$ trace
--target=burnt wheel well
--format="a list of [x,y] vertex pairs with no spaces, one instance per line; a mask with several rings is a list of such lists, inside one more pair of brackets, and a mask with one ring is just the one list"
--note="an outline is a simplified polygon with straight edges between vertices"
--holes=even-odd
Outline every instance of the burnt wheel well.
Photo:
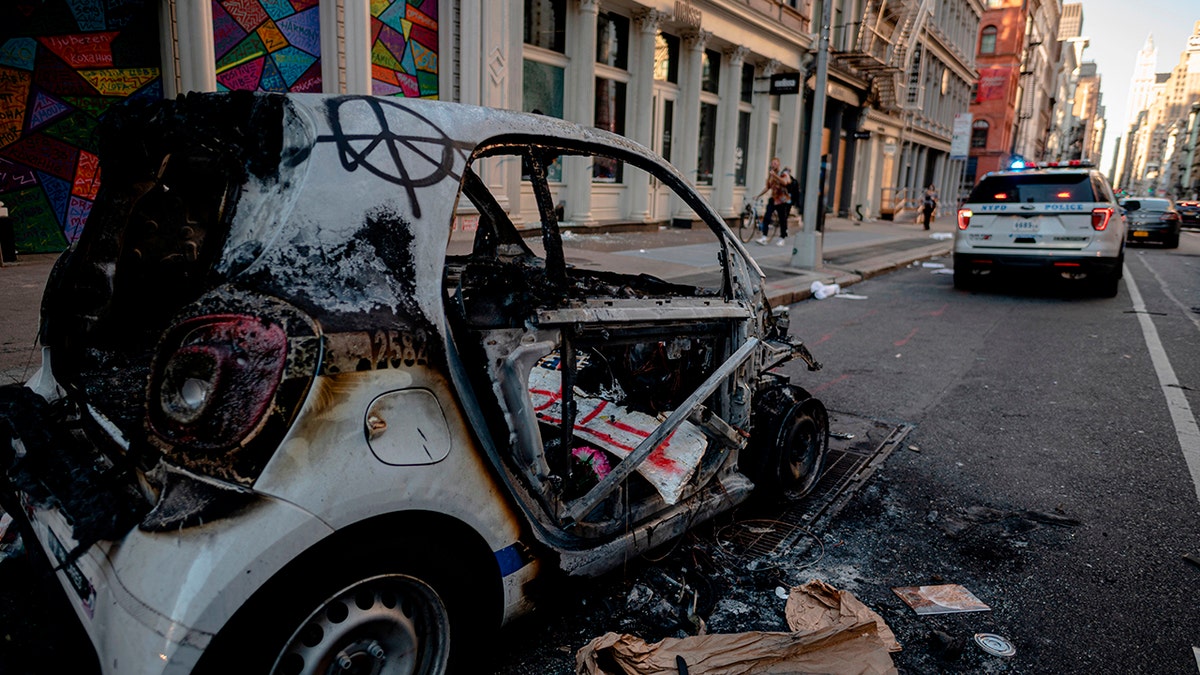
[[[503,612],[503,586],[497,561],[484,539],[472,527],[448,515],[422,511],[409,511],[380,515],[345,527],[314,545],[289,563],[262,586],[234,614],[208,646],[194,672],[221,675],[230,671],[269,672],[276,653],[307,614],[318,604],[352,582],[375,574],[402,572],[423,579],[435,588],[450,612],[453,634],[470,636],[469,643],[497,631]],[[471,653],[453,654],[452,672],[472,672],[472,661],[488,650],[471,649]],[[263,660],[248,663],[247,658]]]

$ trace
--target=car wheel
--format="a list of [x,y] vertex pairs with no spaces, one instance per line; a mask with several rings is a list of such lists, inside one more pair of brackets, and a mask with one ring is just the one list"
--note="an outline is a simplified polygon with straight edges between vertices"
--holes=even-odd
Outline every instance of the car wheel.
[[956,289],[968,291],[975,290],[978,286],[978,279],[974,272],[970,267],[964,266],[956,266],[954,269],[953,280],[953,284]]
[[1104,275],[1098,278],[1095,286],[1097,295],[1101,297],[1110,298],[1114,297],[1118,294],[1119,286],[1119,282],[1122,276],[1121,268]]
[[1180,233],[1177,232],[1167,236],[1164,240],[1164,246],[1167,248],[1178,248],[1180,240]]
[[762,494],[770,498],[799,498],[811,491],[822,474],[828,449],[829,432],[828,415],[824,405],[801,388],[788,386],[768,392],[765,397],[767,401],[758,408],[753,432],[760,437],[754,449],[758,462],[751,475]]
[[323,602],[302,621],[283,647],[269,672],[280,675],[312,675],[331,672],[397,674],[438,674],[446,672],[449,656],[449,624],[445,606],[434,588],[419,578],[406,575],[392,574],[362,579],[344,588]]
[[[479,663],[487,658],[486,646],[499,623],[500,593],[493,585],[495,570],[471,562],[484,552],[458,546],[435,537],[447,538],[452,529],[399,522],[374,527],[350,528],[294,561],[273,577],[241,607],[210,643],[193,673],[217,675],[239,672],[287,675],[330,672],[431,675],[480,672]],[[382,533],[404,531],[405,541],[400,543]]]

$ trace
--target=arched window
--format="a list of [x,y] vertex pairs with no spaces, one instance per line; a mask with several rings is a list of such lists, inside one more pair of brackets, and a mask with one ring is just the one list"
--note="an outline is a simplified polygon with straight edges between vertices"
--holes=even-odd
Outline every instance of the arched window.
[[993,54],[995,53],[998,30],[995,26],[989,26],[983,28],[981,32],[980,49],[979,54]]
[[975,148],[985,148],[987,143],[987,139],[989,128],[989,123],[985,120],[975,120],[972,125],[972,131],[970,147]]

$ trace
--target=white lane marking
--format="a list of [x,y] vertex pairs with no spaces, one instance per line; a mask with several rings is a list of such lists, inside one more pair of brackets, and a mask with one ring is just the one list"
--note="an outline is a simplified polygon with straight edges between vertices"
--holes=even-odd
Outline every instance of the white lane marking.
[[1124,278],[1132,299],[1134,311],[1138,318],[1150,356],[1176,430],[1181,449],[1195,488],[1198,500],[1200,500],[1200,432],[1183,390],[1179,386],[1178,381],[1151,318],[1145,311],[1145,304],[1127,264],[1124,270]]
[[1178,300],[1172,292],[1168,288],[1156,269],[1150,266],[1144,257],[1138,256],[1144,266],[1150,271],[1158,282],[1166,297],[1176,304],[1180,308],[1183,315],[1187,318],[1200,330],[1200,315],[1191,310]]

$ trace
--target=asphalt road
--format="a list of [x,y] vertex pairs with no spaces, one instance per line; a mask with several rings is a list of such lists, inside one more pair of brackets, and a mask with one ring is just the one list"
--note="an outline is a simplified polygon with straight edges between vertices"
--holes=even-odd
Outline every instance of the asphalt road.
[[[1200,453],[1200,438],[1178,430],[1167,400],[1185,401],[1193,435],[1200,389],[1200,233],[1190,232],[1178,250],[1129,249],[1126,279],[1116,299],[1093,298],[1054,283],[1003,283],[972,294],[952,289],[952,276],[915,266],[856,285],[849,291],[866,299],[810,300],[792,307],[792,326],[826,368],[813,374],[791,365],[793,377],[834,409],[917,427],[824,533],[820,559],[781,567],[769,580],[743,575],[716,587],[750,618],[733,629],[784,630],[772,587],[819,578],[852,592],[883,616],[905,648],[893,658],[901,673],[1196,673],[1200,632],[1200,569],[1182,557],[1200,554],[1200,465],[1189,469],[1184,452]],[[515,626],[498,657],[503,674],[574,673],[572,655],[588,638],[610,630],[637,632],[652,640],[672,634],[630,619],[630,602],[652,568],[680,562],[669,560],[627,570],[567,594],[551,612]],[[987,612],[919,617],[896,597],[892,587],[960,583],[992,608]],[[966,642],[977,632],[996,633],[1009,639],[1018,651],[1011,659],[988,655],[970,644],[954,659],[931,636],[937,631]],[[1175,377],[1161,380],[1142,322],[1148,318]],[[729,625],[719,603],[709,622]],[[1136,307],[1132,287],[1144,304]]]
[[[970,294],[952,289],[952,277],[917,266],[870,280],[849,289],[866,299],[811,300],[792,307],[792,331],[805,340],[826,368],[814,374],[795,369],[794,378],[834,409],[888,421],[913,423],[916,428],[823,535],[819,557],[771,573],[728,577],[706,597],[706,615],[713,630],[784,629],[773,587],[816,577],[851,591],[883,616],[905,647],[893,659],[903,673],[1197,673],[1193,646],[1200,645],[1200,568],[1184,560],[1185,553],[1200,556],[1200,509],[1196,474],[1184,457],[1200,440],[1188,434],[1200,407],[1200,233],[1190,232],[1178,250],[1130,249],[1126,262],[1128,277],[1113,300],[1080,296],[1053,284],[1004,284]],[[609,630],[648,631],[654,627],[628,618],[632,584],[657,566],[632,560],[624,571],[556,594],[554,605],[506,630],[494,648],[496,671],[505,675],[573,673],[574,652],[588,639]],[[0,568],[0,672],[48,673],[87,670],[73,631],[61,628],[42,596],[11,560]],[[918,617],[894,595],[893,586],[960,583],[992,608],[989,612]],[[981,631],[1004,635],[1018,652],[1008,659],[988,655],[970,646],[954,660],[929,641],[935,629],[961,640]],[[722,593],[737,599],[713,604]],[[731,620],[744,607],[746,620]]]
[[[1200,396],[1200,233],[1188,232],[1179,250],[1129,248],[1126,259],[1127,278],[1115,299],[1080,298],[1051,284],[1004,285],[969,294],[952,290],[951,277],[913,268],[853,287],[869,299],[808,302],[793,309],[793,323],[827,367],[803,380],[832,408],[917,424],[907,443],[920,451],[900,450],[836,524],[851,545],[826,551],[825,569],[852,568],[856,595],[883,613],[908,649],[894,657],[902,672],[1195,673],[1200,642],[1200,569],[1184,560],[1183,554],[1200,555],[1200,466],[1188,467],[1183,452],[1200,453],[1199,440],[1183,421],[1182,441],[1167,402],[1185,400],[1194,434]],[[919,619],[897,601],[891,587],[935,583],[962,583],[993,608],[987,613]],[[960,637],[986,631],[1010,638],[1019,650],[1014,658],[947,662],[934,657],[925,639],[934,627]],[[1141,322],[1149,318],[1175,377],[1160,378]],[[1020,515],[1027,511],[1078,520],[1078,525],[1049,525]],[[1144,301],[1144,311],[1134,305],[1133,287]]]

